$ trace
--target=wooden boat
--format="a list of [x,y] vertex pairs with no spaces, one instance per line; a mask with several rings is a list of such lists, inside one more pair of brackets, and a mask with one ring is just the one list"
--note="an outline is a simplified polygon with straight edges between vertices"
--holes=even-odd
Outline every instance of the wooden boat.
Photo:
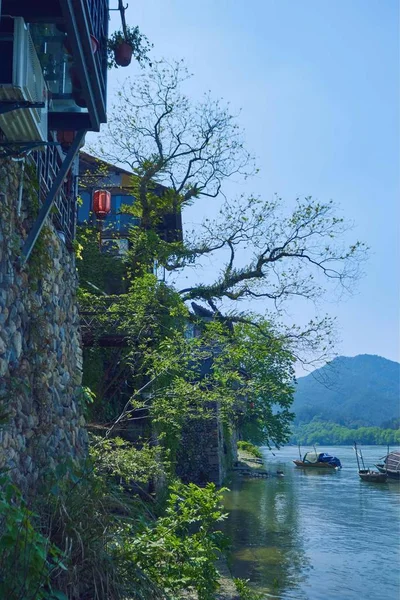
[[[361,480],[369,482],[378,483],[385,483],[388,478],[387,472],[383,472],[375,471],[369,468],[366,468],[365,465],[361,449],[356,448],[358,443],[354,442],[354,449],[356,456],[358,468],[358,473]],[[361,458],[362,468],[361,470],[360,466],[360,460]]]
[[341,464],[339,459],[330,455],[326,453],[317,453],[314,447],[314,452],[306,452],[303,458],[301,458],[300,446],[299,451],[300,458],[292,461],[296,466],[302,468],[319,469],[323,469],[336,470],[341,468]]
[[392,480],[396,480],[400,481],[400,451],[389,452],[389,450],[387,454],[383,459],[383,463],[378,463],[375,465],[380,473],[386,473],[388,478]]
[[384,483],[387,481],[388,477],[386,473],[382,473],[378,471],[374,471],[369,469],[361,469],[360,471],[359,469],[359,474],[360,478],[364,481],[378,483]]
[[301,460],[296,460],[298,459],[292,461],[297,467],[304,468],[316,468],[329,469],[331,470],[339,468],[335,466],[328,463],[324,463],[320,462],[311,463]]

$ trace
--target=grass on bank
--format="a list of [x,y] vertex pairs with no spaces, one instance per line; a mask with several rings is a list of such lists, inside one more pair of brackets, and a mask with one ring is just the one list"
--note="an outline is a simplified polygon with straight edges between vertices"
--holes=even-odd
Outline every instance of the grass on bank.
[[258,447],[257,447],[251,443],[250,442],[241,440],[237,444],[238,450],[242,450],[248,453],[257,458],[262,458],[262,454]]
[[[170,482],[162,504],[145,492],[144,470],[134,447],[131,452],[126,442],[108,444],[106,461],[102,452],[102,461],[91,459],[80,471],[72,463],[59,466],[43,483],[40,498],[27,501],[5,474],[0,486],[0,597],[12,600],[177,600],[189,591],[198,600],[215,600],[221,579],[216,562],[227,542],[218,528],[218,523],[225,517],[222,507],[223,489],[219,490],[211,483],[202,488],[193,484],[185,485],[178,481]],[[239,599],[252,599],[250,587],[239,581],[236,585]],[[140,486],[126,475],[136,473],[141,482]],[[149,452],[148,461],[153,458]]]

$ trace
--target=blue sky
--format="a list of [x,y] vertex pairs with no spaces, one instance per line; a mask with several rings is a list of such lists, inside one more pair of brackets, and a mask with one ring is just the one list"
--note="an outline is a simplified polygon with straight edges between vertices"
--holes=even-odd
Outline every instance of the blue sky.
[[[320,310],[338,316],[340,342],[337,351],[348,356],[364,353],[378,354],[393,360],[399,360],[399,275],[400,269],[399,226],[400,222],[399,197],[399,4],[397,0],[276,0],[204,0],[197,2],[178,0],[147,0],[143,2],[130,2],[126,14],[128,24],[138,25],[154,45],[152,54],[155,58],[184,59],[194,76],[189,85],[189,94],[196,101],[205,90],[230,102],[234,111],[241,109],[240,124],[245,128],[247,148],[257,157],[260,174],[249,185],[249,192],[271,196],[276,192],[290,202],[297,196],[311,195],[322,201],[333,200],[340,205],[343,215],[356,223],[352,239],[361,239],[371,246],[371,257],[365,268],[366,274],[352,297],[341,303],[330,302],[320,306]],[[132,66],[110,72],[110,101],[124,76],[138,73],[138,67]],[[184,217],[191,222],[199,221],[213,210],[205,199]],[[292,303],[288,319],[302,320],[308,312],[302,304]],[[116,11],[112,12],[111,31],[121,25]]]

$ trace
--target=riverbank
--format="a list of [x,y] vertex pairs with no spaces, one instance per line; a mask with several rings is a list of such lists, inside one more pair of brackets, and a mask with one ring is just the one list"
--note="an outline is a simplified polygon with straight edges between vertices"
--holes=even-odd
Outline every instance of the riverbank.
[[[220,576],[219,581],[220,586],[215,596],[215,600],[240,600],[240,596],[235,585],[225,556],[221,556],[216,563],[216,567]],[[198,600],[198,594],[194,591],[187,591],[180,596],[181,600]]]
[[268,477],[269,474],[265,467],[264,460],[261,458],[257,458],[252,454],[246,450],[238,449],[238,459],[233,469],[233,473],[241,476],[248,477]]
[[[228,474],[226,485],[229,489],[229,483],[232,477],[258,477],[266,473],[264,461],[255,457],[250,452],[238,449],[238,460],[233,468]],[[235,585],[231,571],[228,565],[227,558],[222,554],[215,565],[220,575],[219,579],[220,587],[216,593],[215,600],[240,600],[241,597]],[[182,600],[198,600],[198,596],[196,592],[186,592],[181,596]]]
[[[257,458],[249,452],[244,450],[238,449],[238,459],[236,464],[233,468],[229,475],[231,476],[250,477],[258,477],[267,473],[265,466],[264,460]],[[226,557],[222,556],[217,563],[217,568],[220,575],[220,588],[216,595],[216,600],[240,600],[240,596],[234,583],[232,574],[229,568]]]

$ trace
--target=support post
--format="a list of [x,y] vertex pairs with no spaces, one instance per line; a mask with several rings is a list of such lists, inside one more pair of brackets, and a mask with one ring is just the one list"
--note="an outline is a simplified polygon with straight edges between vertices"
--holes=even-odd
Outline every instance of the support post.
[[40,210],[37,218],[28,236],[22,249],[22,255],[21,260],[22,264],[25,264],[31,253],[44,224],[45,220],[49,214],[55,199],[78,151],[81,143],[86,133],[86,130],[79,130],[76,134],[75,138],[68,151],[59,171],[56,176],[44,202]]

